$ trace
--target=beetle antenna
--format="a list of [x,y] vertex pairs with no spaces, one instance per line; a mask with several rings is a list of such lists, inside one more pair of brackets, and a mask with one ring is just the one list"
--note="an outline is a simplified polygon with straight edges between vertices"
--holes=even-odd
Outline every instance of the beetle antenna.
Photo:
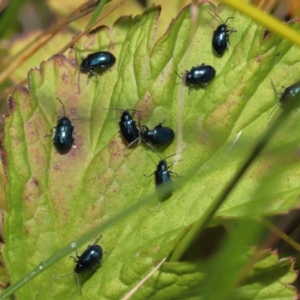
[[78,275],[79,274],[75,273],[76,278],[79,289],[81,294],[82,294],[81,287]]
[[126,111],[143,112],[142,111],[134,109],[127,109],[113,108],[103,108],[103,110],[118,110],[123,112]]
[[151,148],[153,149],[151,150],[154,150],[162,161],[163,159],[156,149],[150,144],[148,143],[145,144],[147,145]]
[[72,118],[72,120],[83,120],[90,121],[93,119],[85,116],[77,115],[76,114],[76,118]]
[[[103,110],[118,110],[123,112],[124,113],[126,111],[133,111],[132,116],[132,118],[135,112],[141,113],[142,111],[134,109],[128,109],[112,108],[103,108]],[[139,124],[140,122],[140,113],[139,115]]]
[[279,102],[280,98],[278,95],[281,93],[277,91],[274,83],[272,79],[271,81],[272,87],[274,91],[274,92],[276,95],[278,99]]
[[166,120],[167,119],[164,119],[160,122],[159,122],[157,126],[162,126],[163,124]]
[[103,110],[115,110],[124,111],[124,109],[114,108],[103,108]]
[[165,160],[173,156],[180,154],[181,152],[177,153],[175,153],[164,158]]
[[145,144],[147,145],[153,149],[157,154],[161,160],[165,160],[171,157],[181,153],[182,152],[172,154],[168,156],[163,159],[156,149],[150,144],[148,143]]
[[278,98],[278,102],[272,110],[268,117],[268,119],[270,118],[276,108],[280,103],[280,99],[278,95],[280,94],[276,89],[274,82],[271,80],[271,84],[275,94],[276,94],[277,98]]
[[97,242],[98,244],[98,241],[102,238],[102,234],[91,244],[96,245]]
[[182,79],[182,77],[176,72],[178,71],[174,71],[179,78]]
[[64,114],[64,116],[66,116],[65,112],[65,108],[63,103],[57,96],[56,98],[61,104],[63,108]]
[[217,13],[213,11],[209,11],[209,13],[214,19],[215,17],[216,21],[217,19],[220,24],[224,24],[224,22]]
[[227,21],[230,19],[234,19],[234,17],[228,17],[224,24],[227,24]]
[[272,110],[268,117],[268,120],[270,118],[276,108],[280,103],[279,101]]
[[74,272],[70,273],[67,274],[62,276],[54,276],[51,278],[56,279],[60,279],[68,276],[73,275],[75,274],[77,282],[80,292],[81,293],[82,293],[81,288],[80,282],[78,276],[78,274]]
[[55,279],[58,279],[66,277],[71,275],[75,273],[73,272],[60,276],[54,276],[51,278]]

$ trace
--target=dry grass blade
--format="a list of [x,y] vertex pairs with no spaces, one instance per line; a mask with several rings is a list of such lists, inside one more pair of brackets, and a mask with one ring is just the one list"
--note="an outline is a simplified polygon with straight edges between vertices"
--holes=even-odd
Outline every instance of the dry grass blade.
[[[0,84],[4,82],[17,68],[43,46],[51,40],[55,35],[55,34],[64,29],[66,25],[76,20],[81,18],[89,13],[94,10],[97,6],[99,1],[93,2],[91,1],[83,5],[78,8],[67,17],[64,19],[59,21],[47,30],[42,33],[36,38],[28,45],[22,50],[13,57],[7,63],[3,68],[4,71],[0,74]],[[83,31],[71,42],[66,45],[59,53],[63,53],[67,49],[73,45],[80,37],[90,30],[91,26]],[[98,22],[100,22],[115,9],[125,2],[125,0],[123,0],[114,8],[101,18]],[[26,78],[19,84],[24,85],[26,82]]]

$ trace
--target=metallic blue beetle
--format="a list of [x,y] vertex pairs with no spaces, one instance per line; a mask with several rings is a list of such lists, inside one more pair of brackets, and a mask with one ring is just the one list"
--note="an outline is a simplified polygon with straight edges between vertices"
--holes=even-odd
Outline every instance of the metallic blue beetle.
[[171,171],[169,171],[170,165],[168,167],[166,159],[172,156],[176,155],[177,154],[173,154],[163,159],[161,157],[158,153],[151,145],[147,144],[148,145],[155,150],[157,154],[160,158],[160,160],[157,166],[155,171],[149,175],[145,175],[143,176],[149,177],[153,175],[154,174],[155,179],[155,183],[157,190],[158,195],[161,200],[165,200],[169,198],[172,194],[173,188],[173,181],[171,177],[171,173],[175,173]]
[[[297,82],[286,88],[285,89],[282,93],[279,100],[279,103],[282,104],[289,100],[294,98],[295,97],[299,97],[300,89],[300,81],[297,81]],[[274,85],[273,86],[275,89]]]
[[76,256],[71,256],[69,257],[73,258],[76,265],[74,269],[74,272],[61,276],[57,277],[56,276],[53,278],[62,278],[66,277],[75,273],[76,278],[78,286],[81,293],[81,286],[78,275],[87,271],[93,270],[97,271],[97,265],[102,263],[101,262],[102,256],[105,251],[98,245],[95,244],[101,239],[102,235],[100,237],[95,240],[93,244],[88,246],[86,250],[85,250],[79,257],[77,247],[76,250]]
[[[121,116],[119,124],[120,132],[124,141],[128,144],[127,147],[129,147],[139,140],[140,135],[140,131],[137,127],[136,121],[133,120],[133,118],[129,112],[128,108],[127,110],[124,110]],[[137,110],[132,110],[135,111]]]
[[93,269],[97,270],[96,265],[100,264],[103,252],[103,249],[98,245],[89,245],[87,249],[79,256],[77,254],[77,248],[76,251],[76,257],[73,257],[76,264],[75,269],[74,267],[74,272],[78,274]]
[[[284,89],[285,90],[281,93],[277,91],[273,81],[271,81],[274,91],[278,97],[279,98],[278,102],[272,110],[268,118],[270,118],[270,117],[277,106],[280,105],[284,104],[290,101],[294,101],[293,99],[297,97],[300,97],[300,81],[298,81],[290,86]],[[299,103],[290,103],[293,105],[297,105]]]
[[[203,88],[206,85],[212,80],[215,76],[216,71],[215,70],[212,66],[206,65],[203,62],[202,64],[194,67],[189,71],[187,70],[185,74],[185,81],[186,83],[189,87],[189,92],[193,86],[199,86]],[[181,78],[181,77],[176,71],[175,73]]]
[[165,120],[161,122],[152,129],[154,130],[149,130],[149,129],[146,125],[141,126],[141,136],[146,142],[150,142],[154,145],[158,145],[167,144],[173,141],[175,137],[175,133],[174,132],[171,128],[162,126]]
[[102,71],[100,70],[105,70],[112,67],[114,64],[116,60],[115,56],[111,53],[106,51],[102,51],[90,54],[85,58],[83,60],[80,66],[81,73],[82,72],[88,72],[88,76],[89,78],[91,74],[95,76],[96,77],[98,77],[98,73],[94,70]]
[[64,154],[68,153],[74,144],[75,142],[73,135],[74,127],[71,121],[65,114],[65,110],[64,106],[62,102],[59,98],[55,98],[62,104],[64,115],[61,119],[58,115],[57,124],[50,132],[51,133],[45,136],[47,136],[51,135],[53,131],[54,128],[55,130],[53,140],[52,140],[55,147],[58,153],[63,154]]
[[231,17],[227,18],[226,22],[224,23],[220,17],[215,13],[214,13],[217,18],[217,20],[221,23],[214,32],[213,35],[212,42],[212,46],[215,52],[218,56],[223,56],[223,55],[225,51],[229,46],[229,37],[228,33],[236,32],[236,30],[232,29],[226,29],[228,28],[226,23],[229,19],[233,19],[233,17]]

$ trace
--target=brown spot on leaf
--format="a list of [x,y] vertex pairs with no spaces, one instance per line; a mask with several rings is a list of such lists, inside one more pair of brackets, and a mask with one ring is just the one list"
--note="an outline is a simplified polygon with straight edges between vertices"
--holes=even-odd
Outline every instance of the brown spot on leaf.
[[31,183],[34,185],[38,186],[39,184],[39,182],[35,179],[32,178]]
[[62,80],[65,84],[69,84],[69,80],[70,78],[69,74],[64,73],[62,76]]
[[255,58],[256,62],[260,63],[262,60],[263,56],[261,55],[259,55]]

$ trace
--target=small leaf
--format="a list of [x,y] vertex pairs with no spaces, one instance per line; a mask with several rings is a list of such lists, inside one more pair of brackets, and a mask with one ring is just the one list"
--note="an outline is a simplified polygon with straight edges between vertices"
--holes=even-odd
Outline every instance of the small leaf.
[[248,300],[265,299],[295,299],[297,295],[296,289],[291,285],[295,280],[298,274],[292,269],[293,265],[293,261],[289,259],[284,259],[278,260],[276,253],[268,255],[261,261],[255,265],[253,270],[246,280],[243,282],[242,286],[235,290],[230,299]]

